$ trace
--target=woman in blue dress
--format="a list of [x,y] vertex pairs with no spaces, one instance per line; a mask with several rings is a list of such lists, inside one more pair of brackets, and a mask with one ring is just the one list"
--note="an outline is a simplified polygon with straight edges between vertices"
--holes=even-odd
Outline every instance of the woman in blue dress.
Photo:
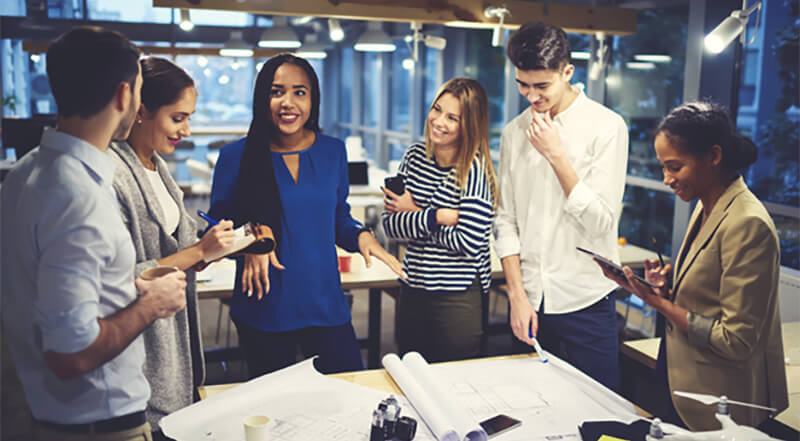
[[257,78],[254,92],[253,119],[246,137],[222,148],[216,165],[209,213],[212,217],[233,219],[236,226],[248,221],[257,221],[272,228],[277,248],[269,254],[247,254],[237,259],[237,275],[230,310],[252,378],[294,364],[298,347],[305,358],[318,354],[317,368],[324,373],[358,370],[363,368],[359,347],[351,322],[349,307],[342,290],[337,265],[336,245],[350,252],[360,251],[369,267],[372,256],[380,259],[402,277],[402,268],[399,262],[381,247],[371,232],[351,217],[347,199],[349,188],[345,145],[341,140],[322,134],[318,124],[320,95],[317,75],[308,62],[290,54],[281,54],[266,61]]

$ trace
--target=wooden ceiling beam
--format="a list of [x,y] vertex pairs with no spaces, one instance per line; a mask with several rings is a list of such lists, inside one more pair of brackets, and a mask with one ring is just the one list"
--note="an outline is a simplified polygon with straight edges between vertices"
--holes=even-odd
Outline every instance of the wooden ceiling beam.
[[[219,56],[219,47],[194,47],[138,45],[139,50],[146,55],[192,55]],[[31,53],[45,53],[51,42],[35,41],[23,41],[22,47],[24,52]],[[251,58],[269,58],[280,53],[293,52],[292,50],[284,50],[270,49],[254,48],[254,54]]]
[[153,6],[160,7],[223,10],[269,15],[304,16],[358,20],[401,22],[418,21],[424,23],[471,27],[492,28],[498,20],[485,18],[483,11],[488,6],[504,6],[511,11],[511,15],[506,17],[504,27],[514,29],[529,21],[541,21],[561,27],[568,32],[592,34],[601,31],[611,35],[629,35],[636,32],[636,10],[623,8],[537,2],[518,0],[492,0],[491,4],[482,0],[404,0],[400,3],[388,0],[177,0],[153,0]]

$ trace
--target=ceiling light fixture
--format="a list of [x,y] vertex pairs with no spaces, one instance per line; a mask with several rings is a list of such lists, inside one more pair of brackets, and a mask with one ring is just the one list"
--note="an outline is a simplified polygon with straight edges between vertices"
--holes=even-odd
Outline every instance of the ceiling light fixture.
[[492,37],[492,47],[500,47],[504,45],[505,30],[503,28],[504,21],[507,16],[511,16],[510,10],[505,7],[487,7],[484,11],[485,18],[498,18],[498,24],[494,27]]
[[634,60],[643,62],[660,63],[669,63],[672,61],[672,57],[668,55],[660,54],[634,54]]
[[596,45],[596,50],[590,66],[588,76],[590,80],[595,81],[599,79],[608,63],[608,59],[610,55],[609,46],[606,41],[606,34],[603,32],[596,32],[594,37]]
[[344,39],[345,35],[344,31],[338,19],[330,18],[329,20],[328,18],[329,36],[331,41],[336,42],[342,41]]
[[656,65],[654,63],[650,62],[631,61],[626,63],[626,68],[633,70],[651,70],[655,69]]
[[264,30],[258,43],[258,46],[264,48],[291,49],[298,48],[302,45],[296,33],[288,24],[287,16],[272,16],[273,26]]
[[229,39],[219,51],[219,55],[229,57],[252,57],[254,52],[252,48],[248,43],[243,40],[243,31],[232,31]]
[[571,54],[571,58],[574,60],[589,60],[591,57],[591,53],[587,51],[572,51]]
[[179,27],[184,31],[188,32],[194,29],[194,25],[190,17],[190,13],[188,9],[180,9],[180,20]]
[[373,22],[367,23],[367,30],[362,33],[354,46],[355,50],[363,52],[392,52],[396,50],[396,47],[393,41],[389,36],[382,28],[382,22]]
[[295,53],[296,56],[308,59],[325,59],[327,56],[328,45],[325,44],[318,41],[318,37],[316,33],[312,33],[307,35],[304,43]]
[[[741,34],[740,41],[743,46],[745,46],[753,43],[757,34],[758,27],[762,3],[760,0],[755,3],[749,8],[747,8],[747,0],[743,0],[741,10],[735,10],[707,35],[704,40],[705,47],[711,54],[717,54],[723,51],[735,38]],[[745,30],[750,15],[757,10],[756,23],[755,30],[750,40],[746,41]]]
[[409,46],[410,51],[412,55],[410,59],[414,62],[418,61],[419,57],[419,43],[422,42],[425,46],[433,49],[442,50],[446,49],[447,41],[445,38],[433,35],[429,35],[421,33],[422,23],[417,21],[413,21],[409,24],[413,32],[404,39]]

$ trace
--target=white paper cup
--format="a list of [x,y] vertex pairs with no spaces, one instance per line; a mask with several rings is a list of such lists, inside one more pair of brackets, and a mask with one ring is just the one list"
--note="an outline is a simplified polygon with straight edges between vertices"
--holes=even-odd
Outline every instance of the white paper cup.
[[269,417],[261,415],[254,415],[243,418],[243,421],[245,433],[245,441],[269,441],[269,429],[268,425],[270,421]]
[[180,270],[176,267],[168,266],[157,266],[155,267],[149,268],[143,271],[142,272],[139,277],[145,280],[154,280],[169,274]]

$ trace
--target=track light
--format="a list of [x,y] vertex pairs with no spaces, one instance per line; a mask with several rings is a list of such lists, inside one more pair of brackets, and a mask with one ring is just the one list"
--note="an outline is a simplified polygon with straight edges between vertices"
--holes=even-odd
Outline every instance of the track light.
[[419,60],[419,42],[423,42],[426,47],[439,50],[445,50],[448,41],[442,37],[431,35],[423,35],[421,32],[422,26],[422,22],[412,21],[410,25],[413,32],[404,39],[409,46],[410,51],[412,55],[410,59],[413,63]]
[[595,35],[596,49],[593,60],[590,65],[590,69],[588,74],[588,78],[593,81],[599,80],[608,62],[609,54],[609,48],[606,42],[606,36],[604,32],[596,32]]
[[504,7],[487,7],[484,11],[485,18],[498,18],[499,20],[498,24],[494,27],[492,37],[492,47],[500,47],[504,45],[505,32],[503,28],[504,21],[506,16],[511,16],[510,10]]
[[301,43],[297,35],[293,29],[289,27],[287,18],[284,16],[273,16],[273,26],[264,31],[258,43],[258,47],[268,48],[291,49],[300,47]]
[[354,47],[355,50],[365,52],[392,52],[396,50],[396,47],[393,41],[386,32],[383,31],[381,22],[368,22],[367,29],[359,38]]
[[[747,0],[743,0],[742,10],[735,10],[707,35],[704,40],[704,44],[706,48],[710,53],[717,54],[723,51],[735,38],[741,34],[740,41],[742,45],[747,45],[752,43],[755,39],[757,32],[762,3],[760,0],[755,3],[749,8],[747,8]],[[750,15],[758,9],[756,21],[756,30],[749,42],[746,42],[745,35],[745,29]]]
[[232,31],[229,39],[220,50],[219,53],[221,56],[232,57],[252,57],[254,52],[252,48],[248,43],[243,40],[243,31]]
[[179,26],[182,30],[188,32],[190,31],[195,27],[190,17],[190,13],[188,9],[180,9],[180,21]]
[[343,40],[345,36],[343,29],[338,19],[330,18],[328,20],[329,34],[330,40],[334,42],[338,42]]

